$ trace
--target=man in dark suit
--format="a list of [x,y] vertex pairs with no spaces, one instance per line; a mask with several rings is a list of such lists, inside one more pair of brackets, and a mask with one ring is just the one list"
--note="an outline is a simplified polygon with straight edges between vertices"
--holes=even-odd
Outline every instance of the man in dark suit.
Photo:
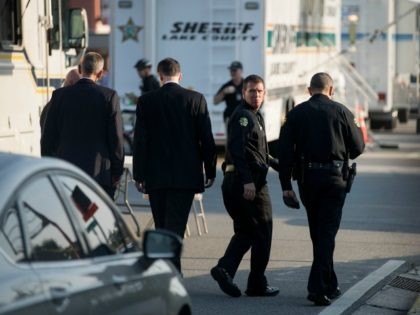
[[120,110],[118,94],[113,90],[96,84],[103,72],[104,61],[101,55],[91,52],[86,54],[81,65],[82,78],[74,85],[58,89],[53,92],[47,117],[45,121],[44,130],[41,139],[41,155],[58,157],[73,163],[95,179],[113,199],[116,186],[122,174],[124,161],[122,120]]
[[[182,88],[179,84],[181,77],[181,71],[179,63],[171,58],[167,58],[158,63],[158,71],[163,87],[140,96],[138,103],[134,140],[133,167],[133,176],[139,191],[148,193],[153,216],[156,228],[164,228],[172,231],[183,238],[194,194],[202,192],[213,184],[216,173],[216,152],[206,100],[202,94]],[[174,261],[175,264],[180,271],[180,261]],[[203,161],[206,179],[203,175]]]

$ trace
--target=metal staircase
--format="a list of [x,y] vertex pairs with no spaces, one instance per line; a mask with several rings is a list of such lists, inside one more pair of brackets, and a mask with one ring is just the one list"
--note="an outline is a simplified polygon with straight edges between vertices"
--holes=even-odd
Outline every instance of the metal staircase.
[[345,102],[349,105],[361,105],[363,109],[366,119],[368,110],[369,104],[374,103],[378,101],[378,96],[374,89],[370,85],[362,76],[344,54],[340,53],[337,57],[332,59],[336,64],[345,78],[346,82]]

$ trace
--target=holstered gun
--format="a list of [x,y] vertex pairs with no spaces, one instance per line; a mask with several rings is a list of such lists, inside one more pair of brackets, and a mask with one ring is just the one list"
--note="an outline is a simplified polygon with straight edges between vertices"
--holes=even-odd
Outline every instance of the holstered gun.
[[357,173],[357,165],[356,163],[352,163],[351,167],[348,168],[347,182],[346,185],[346,193],[349,193],[351,190],[352,185],[355,177]]

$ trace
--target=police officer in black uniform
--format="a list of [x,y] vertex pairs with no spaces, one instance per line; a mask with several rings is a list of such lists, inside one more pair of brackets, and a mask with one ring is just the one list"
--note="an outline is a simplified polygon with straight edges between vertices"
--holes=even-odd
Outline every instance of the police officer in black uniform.
[[343,105],[332,100],[333,90],[333,81],[327,73],[316,73],[311,80],[309,90],[311,98],[307,101],[295,107],[288,113],[286,121],[281,130],[279,144],[280,181],[283,191],[283,198],[286,204],[293,207],[298,207],[298,201],[292,187],[291,182],[292,172],[297,179],[300,198],[306,209],[313,248],[313,260],[307,288],[309,293],[307,298],[317,305],[329,305],[333,299],[341,295],[333,265],[333,255],[335,244],[335,238],[340,224],[343,207],[346,195],[346,182],[348,178],[348,159],[354,159],[364,151],[364,143],[361,131],[351,112]]
[[151,72],[152,63],[147,59],[143,58],[144,59],[140,59],[135,65],[135,69],[136,68],[139,76],[142,80],[142,85],[140,86],[141,94],[147,93],[147,92],[158,89],[160,87],[160,83],[159,82],[156,78]]
[[213,101],[215,106],[225,100],[226,106],[223,116],[226,124],[227,121],[234,111],[239,104],[241,103],[242,99],[243,77],[242,78],[243,68],[241,62],[237,61],[233,61],[228,68],[231,76],[231,80],[222,85],[214,97]]
[[266,184],[266,177],[269,165],[273,167],[278,166],[278,161],[269,156],[263,118],[258,110],[264,101],[265,88],[263,79],[256,75],[250,75],[244,80],[243,91],[244,100],[234,112],[229,121],[228,128],[227,150],[225,160],[224,171],[225,175],[222,186],[223,198],[226,209],[233,220],[234,228],[234,234],[223,256],[211,271],[211,275],[218,283],[222,291],[231,296],[236,297],[241,296],[241,291],[233,281],[234,276],[245,253],[251,248],[251,264],[246,293],[249,296],[274,296],[279,293],[279,289],[268,285],[265,275],[265,270],[269,260],[272,235],[272,208],[268,188]]

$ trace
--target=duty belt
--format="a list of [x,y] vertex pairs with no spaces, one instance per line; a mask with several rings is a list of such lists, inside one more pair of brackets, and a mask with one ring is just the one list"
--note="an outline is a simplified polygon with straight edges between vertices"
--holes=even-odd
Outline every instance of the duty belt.
[[230,166],[229,164],[227,165],[226,166],[225,172],[227,173],[228,172],[234,172],[235,170],[235,166],[231,164]]
[[339,160],[335,160],[331,162],[307,162],[305,166],[308,169],[327,170],[331,170],[336,168],[338,169],[343,167],[344,161]]

